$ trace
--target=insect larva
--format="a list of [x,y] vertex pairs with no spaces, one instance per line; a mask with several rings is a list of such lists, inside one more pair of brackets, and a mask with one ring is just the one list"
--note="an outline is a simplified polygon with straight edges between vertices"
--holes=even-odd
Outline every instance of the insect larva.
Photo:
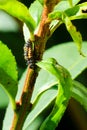
[[24,57],[27,62],[27,66],[28,64],[30,68],[33,69],[34,67],[34,59],[33,54],[32,43],[29,39],[26,44],[24,46]]

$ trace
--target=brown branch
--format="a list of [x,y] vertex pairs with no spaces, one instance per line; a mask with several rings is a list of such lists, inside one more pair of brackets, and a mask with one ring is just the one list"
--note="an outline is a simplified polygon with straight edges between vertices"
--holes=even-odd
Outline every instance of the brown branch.
[[[38,74],[38,67],[37,69],[36,65],[34,69],[30,69],[28,66],[28,69],[25,82],[22,93],[19,103],[17,105],[17,109],[14,113],[14,116],[12,125],[11,130],[21,130],[23,126],[23,124],[25,120],[31,109],[31,105],[30,101],[32,96],[34,85],[35,82]],[[40,60],[42,59],[43,53],[45,49],[46,41],[48,40],[50,33],[49,27],[50,23],[48,20],[48,14],[52,11],[54,7],[59,1],[60,0],[44,0],[44,8],[42,14],[42,16],[39,29],[36,35],[35,36],[35,46],[34,55],[35,61]]]
[[35,80],[37,76],[37,74],[32,68],[31,70],[28,66],[28,69],[25,82],[24,87],[22,92],[22,96],[21,97],[19,103],[17,103],[17,107],[18,106],[16,111],[14,112],[14,116],[13,123],[11,129],[12,130],[21,130],[25,119],[29,112],[30,112],[31,108],[32,105],[31,105],[30,101],[32,96]]
[[46,43],[51,34],[50,33],[50,28],[49,30],[50,22],[48,18],[48,14],[52,12],[56,4],[57,4],[61,1],[59,0],[44,0],[44,8],[42,14],[42,16],[39,28],[37,34],[35,35],[36,43],[38,44],[35,44],[36,50],[35,48],[36,51],[35,56],[36,54],[36,59],[37,61],[42,59],[43,53],[44,52]]

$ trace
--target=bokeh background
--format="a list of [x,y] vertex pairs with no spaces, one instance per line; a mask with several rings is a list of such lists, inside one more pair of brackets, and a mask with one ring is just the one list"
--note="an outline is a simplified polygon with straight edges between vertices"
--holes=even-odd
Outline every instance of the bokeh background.
[[[23,25],[22,22],[18,21],[17,19],[13,18],[4,12],[2,11],[0,11],[0,40],[8,46],[12,51],[16,59],[18,68],[19,76],[19,80],[26,67],[26,64],[24,60],[23,53],[23,47],[25,43],[22,30]],[[80,104],[73,99],[72,98],[67,109],[57,129],[60,130],[65,130],[63,129],[70,130],[87,130],[87,114],[84,110]],[[72,41],[71,37],[70,36],[66,30],[64,25],[61,25],[54,33],[53,35],[48,41],[46,48],[47,49],[57,44],[62,44],[63,42]],[[85,19],[83,20],[77,20],[73,21],[73,23],[81,33],[84,41],[87,41],[87,20]],[[0,95],[0,130],[2,129],[2,122],[4,118],[5,113],[8,102],[8,99],[4,92],[1,89],[0,92],[2,91],[3,95],[5,95],[5,99],[4,100]],[[87,85],[87,70],[85,70],[81,75],[77,77],[77,80],[84,84],[86,87]],[[28,7],[30,6],[30,4],[35,0],[19,0],[23,3]],[[4,101],[4,103],[3,104],[3,99]],[[83,1],[83,0],[81,1],[82,3]],[[87,0],[84,0],[85,1]]]

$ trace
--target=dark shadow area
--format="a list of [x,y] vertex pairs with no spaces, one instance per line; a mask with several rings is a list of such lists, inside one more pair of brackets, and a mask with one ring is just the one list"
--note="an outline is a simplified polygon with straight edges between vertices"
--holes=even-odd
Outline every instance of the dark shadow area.
[[5,115],[5,110],[7,109],[3,108],[0,108],[0,130],[2,130],[2,126],[4,117]]

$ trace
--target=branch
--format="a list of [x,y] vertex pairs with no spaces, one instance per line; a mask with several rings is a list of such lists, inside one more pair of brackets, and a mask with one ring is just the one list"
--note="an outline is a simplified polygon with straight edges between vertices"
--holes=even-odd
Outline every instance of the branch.
[[50,31],[49,27],[51,22],[50,22],[48,18],[48,14],[52,12],[56,4],[57,4],[61,1],[59,0],[51,0],[53,1],[49,0],[44,0],[44,8],[42,14],[42,16],[39,28],[37,34],[35,36],[36,42],[35,40],[36,44],[36,50],[35,48],[36,51],[35,56],[36,54],[36,59],[37,61],[42,59],[43,53],[44,52],[46,43],[51,34]]
[[17,104],[17,108],[15,112],[14,111],[14,116],[13,123],[11,129],[12,130],[21,130],[23,125],[24,121],[26,118],[28,114],[31,110],[32,104],[30,102],[32,96],[35,80],[37,76],[37,72],[36,74],[35,70],[31,69],[28,67],[28,69],[25,82],[22,93],[20,100]]
[[[31,105],[30,101],[32,96],[34,86],[38,73],[38,69],[36,65],[34,69],[32,69],[28,67],[28,69],[25,82],[22,93],[19,103],[17,104],[17,108],[15,112],[14,111],[14,116],[12,125],[11,130],[21,130],[24,122],[27,116],[31,110],[32,105]],[[43,53],[45,49],[46,42],[48,39],[50,35],[50,32],[49,28],[50,22],[48,20],[48,14],[52,11],[54,7],[59,1],[60,0],[51,0],[53,1],[48,0],[44,0],[44,8],[42,14],[42,16],[39,29],[36,35],[35,34],[35,39],[34,43],[35,47],[34,52],[35,62],[42,59]]]

